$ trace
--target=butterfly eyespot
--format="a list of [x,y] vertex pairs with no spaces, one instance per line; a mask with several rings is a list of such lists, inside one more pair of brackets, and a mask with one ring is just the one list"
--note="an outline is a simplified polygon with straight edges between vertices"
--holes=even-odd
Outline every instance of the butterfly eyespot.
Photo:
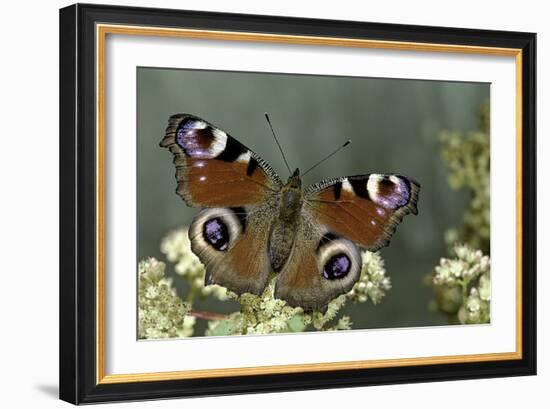
[[331,257],[328,262],[324,265],[323,272],[323,276],[327,279],[332,280],[336,279],[340,279],[346,276],[350,272],[352,263],[350,259],[347,255],[343,253],[339,253]]
[[192,119],[184,119],[176,129],[176,144],[185,151],[188,156],[197,159],[211,159],[216,157],[222,153],[226,147],[227,141],[227,136],[224,132],[209,126],[203,121]]
[[245,208],[239,207],[234,208],[213,208],[205,209],[196,216],[188,231],[192,249],[195,254],[205,254],[215,252],[222,252],[229,251],[231,247],[242,235],[245,231],[247,223],[247,213]]
[[369,199],[378,205],[386,209],[395,209],[407,205],[409,202],[411,193],[410,188],[410,184],[407,179],[396,175],[385,175],[371,174],[366,184],[366,191],[367,189]]
[[206,242],[207,242],[214,248],[219,251],[223,251],[227,250],[230,241],[230,237],[228,229],[226,224],[218,217],[206,221],[203,226],[203,236]]
[[333,282],[332,286],[348,289],[352,286],[359,276],[361,271],[361,257],[359,249],[354,243],[331,232],[327,232],[320,239],[317,250],[318,264],[318,268],[321,276],[329,282]]

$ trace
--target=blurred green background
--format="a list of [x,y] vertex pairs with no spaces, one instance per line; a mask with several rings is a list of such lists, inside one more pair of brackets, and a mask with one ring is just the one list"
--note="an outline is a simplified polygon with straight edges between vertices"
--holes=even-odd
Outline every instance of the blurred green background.
[[[370,173],[399,173],[411,176],[421,184],[418,216],[408,215],[398,228],[389,247],[380,250],[393,287],[378,305],[347,303],[342,312],[351,316],[355,328],[405,327],[449,324],[444,316],[427,309],[434,291],[423,282],[424,278],[447,252],[444,236],[445,229],[460,225],[469,198],[466,192],[451,191],[447,183],[447,170],[440,156],[439,133],[443,130],[470,131],[478,129],[480,105],[489,100],[490,84],[434,81],[231,72],[149,68],[141,68],[137,70],[138,203],[138,260],[153,256],[166,262],[159,248],[162,237],[173,228],[189,224],[198,210],[187,206],[176,194],[175,171],[170,151],[159,147],[169,116],[175,113],[189,113],[202,117],[230,134],[267,160],[285,181],[288,173],[264,117],[264,112],[269,112],[274,127],[291,167],[298,167],[303,171],[347,139],[353,139],[352,144],[306,176],[303,181],[306,186],[328,177]],[[194,308],[223,313],[238,310],[238,303],[208,300],[195,302]],[[183,279],[174,273],[171,264],[167,262],[167,275],[173,277],[179,295],[184,299],[187,290]],[[203,334],[206,324],[198,320],[195,334]]]

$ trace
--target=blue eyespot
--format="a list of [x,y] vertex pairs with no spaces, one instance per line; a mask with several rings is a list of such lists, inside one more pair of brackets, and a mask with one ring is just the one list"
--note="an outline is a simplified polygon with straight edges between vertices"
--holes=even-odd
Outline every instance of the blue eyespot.
[[203,236],[206,242],[207,242],[214,248],[219,251],[224,251],[228,248],[230,239],[228,229],[226,225],[220,218],[217,217],[207,221],[203,226]]
[[342,253],[335,255],[331,257],[324,267],[323,272],[323,276],[327,279],[332,280],[336,279],[340,279],[346,276],[349,272],[351,268],[351,259],[346,255]]

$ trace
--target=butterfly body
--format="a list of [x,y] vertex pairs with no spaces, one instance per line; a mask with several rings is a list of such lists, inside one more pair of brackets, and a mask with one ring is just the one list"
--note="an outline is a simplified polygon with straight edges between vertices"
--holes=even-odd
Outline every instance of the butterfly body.
[[362,263],[360,248],[375,251],[388,244],[391,236],[404,215],[416,212],[419,186],[414,180],[398,174],[371,174],[329,179],[304,189],[298,168],[284,184],[270,166],[260,157],[229,135],[202,119],[188,114],[178,114],[171,117],[161,146],[167,147],[173,154],[176,167],[177,192],[189,205],[202,208],[191,224],[189,234],[192,250],[206,267],[205,284],[219,284],[234,292],[260,294],[266,286],[272,273],[276,273],[275,296],[306,310],[324,310],[331,299],[350,290],[360,276]]
[[298,168],[285,185],[281,190],[279,202],[278,217],[274,219],[270,234],[269,245],[269,256],[272,268],[275,272],[279,272],[283,267],[289,256],[294,244],[298,227],[300,223],[303,201],[303,195],[301,181]]

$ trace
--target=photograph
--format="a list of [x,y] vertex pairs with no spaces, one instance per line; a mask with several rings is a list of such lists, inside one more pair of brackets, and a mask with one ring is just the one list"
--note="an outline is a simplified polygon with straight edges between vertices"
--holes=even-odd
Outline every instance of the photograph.
[[273,73],[137,67],[137,247],[138,311],[137,338],[141,340],[213,336],[261,335],[318,331],[343,331],[491,323],[490,231],[490,87],[489,83]]

